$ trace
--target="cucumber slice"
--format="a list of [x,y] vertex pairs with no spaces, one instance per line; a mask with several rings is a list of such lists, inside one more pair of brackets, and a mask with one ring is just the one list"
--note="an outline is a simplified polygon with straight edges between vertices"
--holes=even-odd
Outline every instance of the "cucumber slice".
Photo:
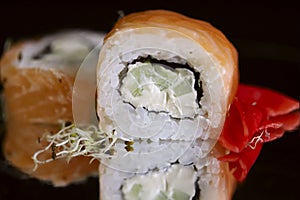
[[197,102],[197,92],[194,87],[195,79],[193,72],[185,68],[177,68],[173,69],[161,64],[148,62],[144,63],[138,62],[128,66],[128,70],[126,75],[123,79],[120,88],[121,95],[124,101],[125,102],[129,103],[135,107],[143,107],[151,111],[169,113],[172,117],[179,118],[189,117],[192,118],[196,115],[199,109],[199,106]]

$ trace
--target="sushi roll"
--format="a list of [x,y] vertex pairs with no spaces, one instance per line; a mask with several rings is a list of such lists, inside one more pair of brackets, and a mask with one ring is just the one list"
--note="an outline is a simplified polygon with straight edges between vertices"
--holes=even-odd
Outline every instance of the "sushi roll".
[[[20,41],[12,45],[3,55],[1,59],[1,82],[3,86],[4,103],[3,107],[5,118],[6,131],[3,143],[3,152],[5,157],[9,164],[32,177],[48,182],[56,186],[63,186],[85,179],[88,175],[97,174],[99,163],[96,161],[91,164],[89,159],[82,157],[74,158],[68,163],[66,159],[57,159],[50,163],[45,163],[33,171],[35,164],[32,158],[35,152],[47,145],[44,139],[45,134],[58,131],[61,127],[73,122],[72,105],[72,91],[76,73],[84,58],[98,45],[102,44],[103,34],[89,31],[75,30],[71,30],[47,35],[36,39]],[[53,151],[54,147],[38,159],[45,160],[54,156]]]
[[121,140],[115,141],[111,157],[101,159],[100,171],[100,200],[130,200],[143,199],[147,200],[170,199],[176,200],[209,199],[230,199],[234,188],[234,180],[229,170],[227,163],[220,162],[217,158],[225,153],[224,149],[218,145],[217,140],[221,133],[228,109],[235,95],[238,83],[237,53],[235,48],[222,33],[207,22],[189,18],[174,12],[162,10],[151,10],[127,15],[119,20],[105,38],[103,45],[100,51],[97,69],[97,110],[99,118],[99,128],[105,132],[110,133]]

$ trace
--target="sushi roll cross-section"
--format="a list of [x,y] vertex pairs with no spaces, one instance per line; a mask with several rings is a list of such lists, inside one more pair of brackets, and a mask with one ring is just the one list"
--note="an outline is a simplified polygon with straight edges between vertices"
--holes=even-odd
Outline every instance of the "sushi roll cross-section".
[[116,137],[125,139],[131,142],[121,140],[114,143],[114,155],[110,158],[101,159],[100,172],[100,196],[101,200],[112,199],[121,200],[146,199],[225,199],[230,197],[234,185],[226,164],[219,162],[215,155],[221,155],[225,152],[216,146],[230,104],[235,94],[238,82],[237,54],[235,49],[222,33],[208,23],[199,20],[195,20],[173,12],[161,10],[155,10],[130,14],[120,19],[106,37],[100,51],[97,72],[97,110],[99,118],[99,127],[105,132],[113,132]]
[[[80,30],[71,30],[51,34],[34,39],[28,40],[24,39],[18,42],[14,43],[6,50],[1,59],[1,82],[3,86],[3,91],[4,101],[3,110],[5,117],[5,125],[6,129],[3,144],[3,153],[9,164],[15,167],[22,172],[34,177],[50,183],[56,186],[64,186],[74,182],[86,179],[87,175],[97,174],[97,170],[98,166],[97,162],[89,164],[89,159],[82,157],[75,158],[68,163],[66,159],[58,159],[52,162],[40,165],[38,169],[34,170],[35,163],[32,157],[37,151],[47,146],[47,142],[44,137],[49,133],[55,133],[61,128],[61,124],[67,124],[73,122],[72,109],[72,91],[76,73],[83,60],[93,48],[102,43],[103,34]],[[50,149],[47,154],[39,158],[42,160],[46,160],[50,158],[55,158]]]

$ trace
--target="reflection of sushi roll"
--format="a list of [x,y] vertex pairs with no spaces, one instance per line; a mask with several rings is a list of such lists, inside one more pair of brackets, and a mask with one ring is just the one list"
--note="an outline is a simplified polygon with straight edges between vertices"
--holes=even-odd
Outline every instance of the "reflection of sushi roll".
[[159,10],[136,13],[126,16],[120,20],[106,38],[100,53],[97,75],[97,109],[100,121],[100,128],[107,132],[112,132],[120,138],[126,138],[131,142],[115,143],[115,157],[101,160],[100,173],[100,196],[101,200],[112,199],[225,199],[230,197],[232,190],[232,178],[228,171],[228,166],[218,161],[215,157],[217,150],[211,151],[215,145],[221,132],[226,115],[236,90],[238,81],[237,60],[237,54],[235,49],[222,33],[206,22],[191,19],[173,12]]
[[192,164],[185,165],[177,164],[171,164],[171,166],[166,168],[149,170],[147,173],[139,174],[128,173],[117,171],[115,169],[101,165],[100,168],[100,200],[111,199],[117,200],[122,199],[128,200],[145,199],[169,199],[176,200],[201,199],[208,200],[212,199],[223,200],[230,200],[235,188],[236,182],[230,171],[229,172],[227,163],[220,162],[212,155],[208,155],[208,156],[198,160]]
[[[81,157],[72,159],[68,165],[65,159],[59,159],[41,166],[35,171],[33,171],[34,165],[32,158],[33,154],[44,146],[43,136],[48,132],[55,132],[61,128],[59,121],[72,122],[72,89],[76,71],[87,54],[98,44],[102,41],[102,35],[86,31],[70,31],[51,35],[35,40],[19,42],[11,47],[3,56],[1,60],[1,79],[4,88],[5,106],[6,134],[3,146],[5,158],[14,166],[33,177],[52,182],[55,186],[62,186],[82,179],[88,175],[96,172],[97,168],[97,162],[90,164],[88,159]],[[47,155],[51,156],[51,152]]]

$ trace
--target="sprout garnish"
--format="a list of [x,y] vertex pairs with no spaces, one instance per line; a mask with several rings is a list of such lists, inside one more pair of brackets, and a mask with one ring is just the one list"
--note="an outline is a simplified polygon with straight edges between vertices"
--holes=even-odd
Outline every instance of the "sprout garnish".
[[[56,159],[62,158],[66,158],[68,162],[73,158],[79,156],[87,156],[92,157],[91,162],[95,159],[108,158],[113,157],[115,151],[114,146],[117,141],[123,141],[126,145],[133,142],[125,138],[118,137],[114,132],[110,133],[104,132],[94,125],[90,125],[86,127],[78,127],[74,124],[70,124],[60,121],[62,127],[57,133],[53,134],[49,133],[44,136],[46,141],[50,143],[44,148],[34,153],[33,158],[35,165],[33,170],[35,171],[38,167],[39,164],[43,164],[48,163]],[[51,150],[51,158],[43,160],[39,160],[39,156],[49,150]]]

